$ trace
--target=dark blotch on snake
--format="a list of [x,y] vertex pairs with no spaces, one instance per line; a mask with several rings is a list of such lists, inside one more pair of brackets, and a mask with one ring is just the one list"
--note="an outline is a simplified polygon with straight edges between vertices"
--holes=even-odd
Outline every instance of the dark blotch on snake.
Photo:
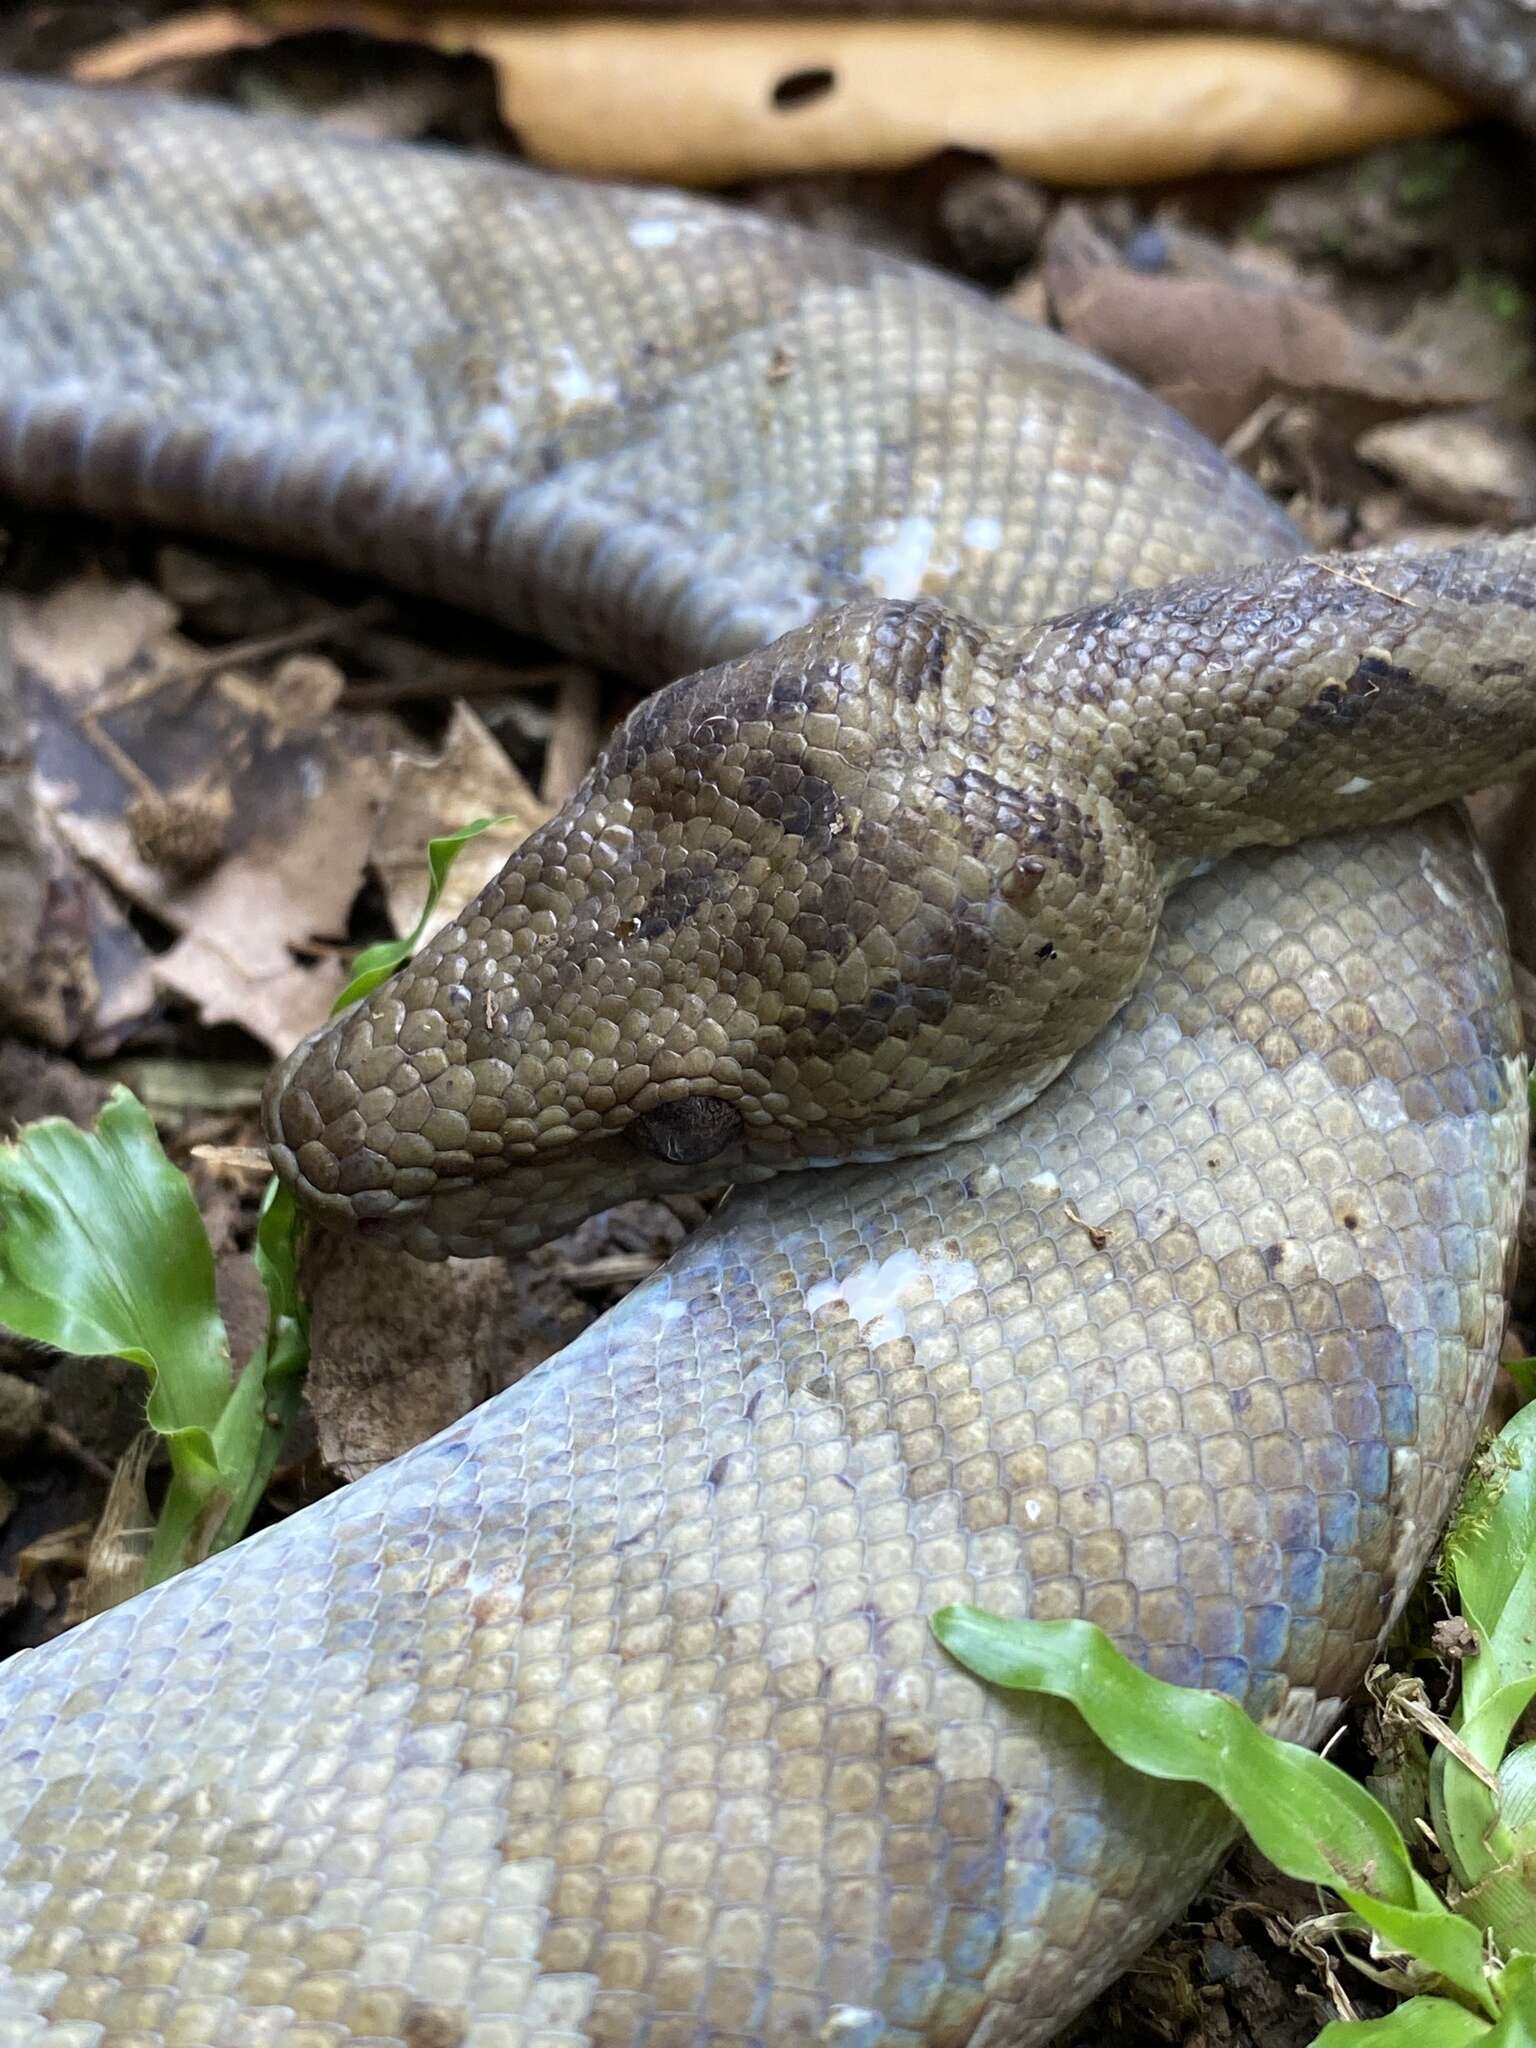
[[719,1155],[743,1130],[742,1116],[732,1105],[716,1098],[699,1096],[659,1105],[627,1127],[627,1136],[641,1151],[672,1164],[701,1164]]

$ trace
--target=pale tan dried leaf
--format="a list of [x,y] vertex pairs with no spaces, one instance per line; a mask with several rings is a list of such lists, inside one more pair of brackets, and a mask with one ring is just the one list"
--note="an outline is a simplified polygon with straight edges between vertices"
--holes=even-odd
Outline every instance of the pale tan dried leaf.
[[26,1545],[15,1559],[17,1572],[24,1589],[37,1572],[47,1569],[79,1571],[84,1569],[93,1527],[90,1522],[79,1522],[46,1533]]
[[511,816],[513,823],[487,831],[462,849],[445,886],[437,921],[446,922],[498,873],[512,851],[552,810],[533,791],[478,715],[463,702],[455,702],[441,753],[435,760],[404,752],[394,756],[390,786],[373,831],[368,857],[384,888],[391,920],[398,935],[411,931],[418,917],[425,889],[425,850],[429,839],[452,832],[479,817]]
[[1433,511],[1456,518],[1514,524],[1536,518],[1536,440],[1487,409],[1441,411],[1368,429],[1355,443],[1361,457],[1387,473]]
[[184,935],[156,964],[157,979],[194,1003],[207,1023],[236,1022],[278,1053],[324,1021],[345,980],[344,964],[333,956],[300,965],[292,954],[311,934],[342,931],[363,874],[379,796],[380,767],[368,759],[335,762],[323,802],[309,805],[282,836],[263,836],[247,851],[225,860],[210,877],[180,899]]
[[531,159],[562,170],[700,186],[789,171],[900,168],[955,145],[991,154],[1003,166],[1049,182],[1100,185],[1313,162],[1383,140],[1444,130],[1467,117],[1463,105],[1422,80],[1366,56],[1265,37],[1055,27],[1036,23],[771,19],[760,21],[506,21],[462,11],[317,0],[276,0],[253,11],[281,27],[354,26],[482,55],[494,65],[502,113]]
[[[119,1460],[105,1502],[86,1549],[83,1575],[71,1589],[68,1614],[71,1624],[103,1612],[131,1598],[143,1589],[144,1571],[153,1534],[154,1518],[147,1499],[147,1477],[161,1439],[152,1431],[142,1431]],[[215,1513],[205,1519],[209,1525],[192,1544],[189,1562],[200,1562],[219,1520]]]

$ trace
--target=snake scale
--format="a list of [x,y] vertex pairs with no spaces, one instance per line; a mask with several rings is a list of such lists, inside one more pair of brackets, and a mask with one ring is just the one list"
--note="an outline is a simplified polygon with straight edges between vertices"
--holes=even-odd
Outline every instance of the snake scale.
[[[277,1159],[315,1204],[424,1254],[518,1243],[631,1188],[845,1159],[739,1191],[663,1272],[524,1382],[390,1467],[0,1673],[0,2048],[674,2048],[1026,2043],[1048,2039],[1186,1901],[1229,1839],[1215,1804],[1122,1771],[1060,1706],[993,1695],[936,1650],[926,1619],[945,1600],[1099,1621],[1157,1673],[1227,1690],[1270,1727],[1320,1739],[1425,1561],[1472,1443],[1496,1355],[1525,1154],[1524,1072],[1499,910],[1458,813],[1404,817],[1532,746],[1536,542],[1301,566],[1288,523],[1208,445],[1100,362],[922,270],[673,194],[616,190],[179,103],[0,82],[0,481],[15,494],[303,550],[464,603],[652,679],[731,664],[649,700],[569,808],[395,985],[287,1064],[270,1098]],[[1536,17],[1515,1],[1428,9],[1361,0],[1327,25],[1403,49],[1519,113],[1536,72]],[[1220,11],[1322,26],[1321,6]]]

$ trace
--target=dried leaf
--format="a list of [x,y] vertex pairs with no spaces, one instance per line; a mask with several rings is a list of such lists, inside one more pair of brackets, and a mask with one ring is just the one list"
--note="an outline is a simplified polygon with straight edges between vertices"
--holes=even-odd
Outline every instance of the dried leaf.
[[[253,110],[305,116],[335,131],[375,140],[415,140],[427,135],[475,141],[494,135],[497,126],[491,90],[465,93],[465,71],[419,39],[324,45],[324,40],[285,42],[281,26],[257,19],[257,9],[214,7],[106,41],[76,58],[68,68],[69,76],[92,85],[136,82],[150,74],[155,83],[184,91],[203,67],[242,57],[238,97]],[[298,30],[328,26],[323,14],[290,22]],[[276,43],[278,47],[268,58],[250,61],[250,54]]]
[[175,609],[155,590],[84,575],[43,598],[10,602],[11,634],[33,731],[39,804],[70,851],[181,936],[170,952],[152,962],[158,983],[193,1001],[208,1022],[235,1021],[280,1052],[324,1019],[344,977],[337,960],[296,958],[344,932],[363,874],[374,817],[389,777],[384,755],[404,734],[392,718],[335,716],[343,679],[334,664],[319,655],[293,653],[267,678],[241,672],[238,649],[216,657],[177,633]]
[[94,1523],[83,1521],[49,1531],[24,1546],[15,1557],[15,1569],[22,1591],[26,1591],[35,1575],[45,1572],[57,1572],[64,1576],[74,1576],[85,1570]]
[[1334,156],[1346,134],[1352,147],[1445,129],[1466,117],[1461,104],[1422,80],[1366,56],[1271,38],[986,22],[768,19],[755,21],[554,21],[529,24],[462,12],[318,0],[280,0],[250,12],[283,27],[349,26],[482,55],[494,66],[503,116],[532,160],[567,171],[705,186],[783,171],[900,168],[952,146],[990,153],[1004,167],[1052,182],[1099,185],[1311,162]]
[[[1478,839],[1489,861],[1508,920],[1511,951],[1517,964],[1530,975],[1536,975],[1536,779],[1529,777],[1477,793],[1468,804]],[[1536,980],[1523,985],[1516,980],[1527,1022],[1529,1049],[1536,1054]],[[1536,1282],[1535,1267],[1521,1275],[1527,1288]],[[1536,1233],[1535,1212],[1531,1223]]]
[[[101,935],[96,915],[105,908],[87,887],[87,877],[59,846],[37,804],[33,753],[20,699],[7,622],[0,613],[0,1022],[59,1047],[73,1042],[101,991],[91,961]],[[128,973],[143,962],[143,948],[129,932],[127,952],[135,957]],[[127,930],[110,912],[99,919],[102,927]]]
[[[148,1500],[147,1477],[160,1442],[153,1430],[143,1430],[118,1462],[103,1509],[90,1538],[85,1557],[83,1575],[70,1590],[70,1618],[73,1623],[103,1612],[142,1592],[155,1519]],[[216,1516],[208,1517],[209,1525],[188,1562],[199,1562],[205,1554]]]
[[455,702],[441,753],[434,761],[409,752],[395,755],[390,789],[373,828],[368,857],[385,890],[391,921],[400,935],[411,930],[421,906],[423,846],[476,817],[511,818],[510,823],[493,826],[463,848],[446,882],[437,922],[446,922],[493,878],[522,839],[549,816],[552,807],[538,798],[484,723],[466,704]]
[[1198,275],[1141,267],[1127,259],[1081,205],[1059,210],[1047,239],[1046,277],[1056,318],[1067,333],[1125,369],[1217,439],[1227,436],[1271,398],[1288,395],[1347,405],[1365,421],[1425,406],[1472,403],[1492,395],[1485,384],[1458,366],[1361,329],[1305,286],[1227,261],[1222,274]]
[[115,84],[133,80],[162,65],[219,57],[237,49],[259,46],[270,39],[271,32],[236,8],[213,7],[116,36],[76,57],[69,67],[69,76],[85,84]]
[[1433,511],[1457,518],[1519,525],[1536,517],[1536,440],[1486,409],[1448,411],[1380,425],[1361,436],[1355,445],[1361,457],[1387,473]]

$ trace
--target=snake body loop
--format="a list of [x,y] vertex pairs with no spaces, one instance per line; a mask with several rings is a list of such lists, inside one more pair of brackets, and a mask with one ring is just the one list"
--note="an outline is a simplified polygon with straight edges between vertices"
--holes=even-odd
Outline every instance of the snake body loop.
[[[1166,715],[1168,748],[1103,754],[1115,819],[1146,838],[1155,894],[1193,868],[1103,1008],[1120,1012],[1027,1110],[938,1150],[782,1178],[736,1196],[668,1268],[548,1365],[431,1443],[265,1535],[9,1666],[0,1678],[0,2048],[549,2048],[1032,2043],[1054,2032],[1190,1894],[1227,1838],[1218,1808],[1118,1769],[1060,1706],[991,1695],[937,1652],[926,1619],[945,1600],[1099,1621],[1159,1674],[1226,1689],[1271,1727],[1320,1738],[1422,1566],[1469,1451],[1496,1356],[1525,1148],[1524,1070],[1497,905],[1456,815],[1395,824],[1426,751],[1488,757],[1487,706],[1530,720],[1531,546],[1296,570],[1291,529],[1218,454],[1110,370],[927,273],[673,195],[615,191],[183,105],[0,84],[0,480],[19,495],[291,546],[451,597],[653,677],[737,662],[849,605],[825,671],[922,719],[908,630],[946,608],[933,702],[1028,655],[1080,727],[1134,677],[1141,738]],[[416,1249],[482,1249],[518,1228],[475,1207],[577,1067],[637,1175],[703,1168],[725,1107],[745,1126],[775,1088],[655,1072],[627,1103],[576,1012],[563,1075],[469,1048],[447,990],[499,993],[555,918],[550,866],[429,955],[433,994],[368,1013],[371,1037],[276,1101],[278,1139],[368,1220],[375,1164],[458,1177]],[[840,850],[891,783],[864,757],[857,799],[801,756],[801,783],[736,789],[747,863],[825,899],[801,931],[763,927],[784,975],[804,978],[880,887]],[[751,919],[758,869],[715,895],[712,824],[691,783],[649,882],[672,939]],[[1011,845],[1019,788],[979,746],[947,773],[1009,851],[1020,931],[1071,874],[1060,786],[1048,846]],[[1523,10],[1462,9],[1461,76],[1518,101],[1532,69]],[[1266,708],[1208,787],[1188,699],[1227,668]],[[874,601],[908,657],[866,659],[846,636]],[[645,1009],[656,1058],[706,1041],[674,1034],[668,998]],[[789,711],[806,749],[826,745],[825,712],[800,691]],[[811,773],[838,795],[847,831],[816,835]],[[1420,10],[1360,6],[1349,20],[1409,36]],[[1371,827],[1216,857],[1344,816]],[[781,760],[774,713],[732,729]],[[1200,570],[1226,581],[1124,599]]]

